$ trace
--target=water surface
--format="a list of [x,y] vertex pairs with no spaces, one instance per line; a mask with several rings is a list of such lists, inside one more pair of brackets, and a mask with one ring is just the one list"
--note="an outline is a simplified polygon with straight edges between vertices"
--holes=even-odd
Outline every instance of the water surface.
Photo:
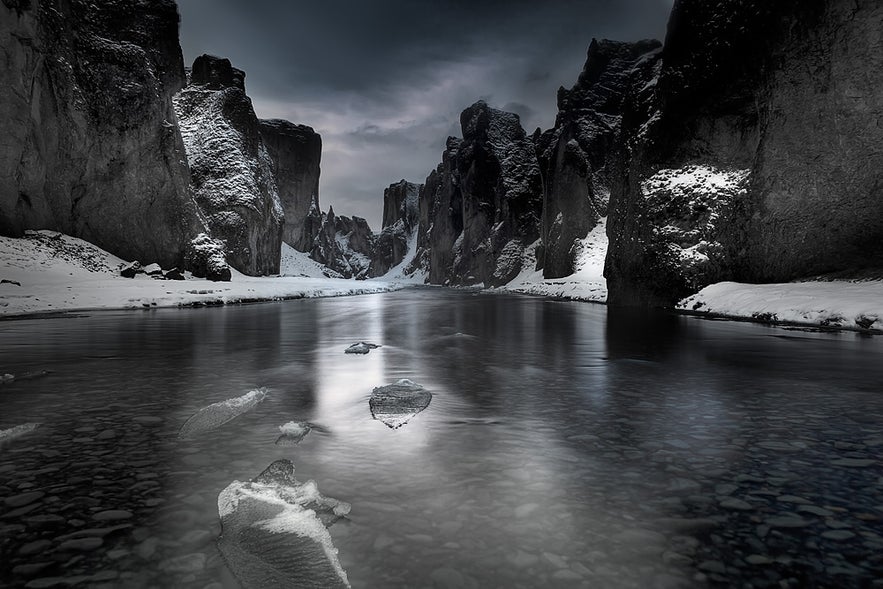
[[[278,458],[291,459],[301,480],[315,479],[322,494],[351,503],[352,512],[329,529],[352,587],[593,587],[812,586],[865,587],[883,576],[883,346],[880,339],[849,333],[818,333],[666,315],[610,313],[604,306],[438,289],[417,289],[388,294],[206,309],[100,312],[69,318],[0,322],[0,373],[51,372],[45,377],[0,384],[0,429],[37,421],[39,429],[0,446],[0,585],[238,587],[218,551],[218,493],[234,480],[250,480]],[[432,392],[431,405],[396,430],[372,418],[368,402],[373,388],[409,378]],[[194,439],[178,439],[181,425],[202,407],[247,393],[266,386],[268,397],[245,414]],[[280,425],[294,420],[318,425],[297,446],[276,445]],[[343,354],[348,345],[362,340],[383,345],[365,355]]]

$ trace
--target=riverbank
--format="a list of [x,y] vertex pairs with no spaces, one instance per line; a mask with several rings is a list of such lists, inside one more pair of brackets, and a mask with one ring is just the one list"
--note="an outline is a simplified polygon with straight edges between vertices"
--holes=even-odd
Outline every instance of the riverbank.
[[[0,318],[34,314],[105,309],[131,309],[219,305],[304,298],[344,296],[388,292],[416,284],[415,280],[350,280],[326,276],[329,270],[301,253],[284,245],[280,276],[252,277],[234,271],[231,282],[212,282],[185,274],[186,280],[159,280],[141,273],[134,278],[122,278],[118,269],[127,262],[85,241],[55,232],[39,231],[22,238],[0,237]],[[676,310],[691,315],[766,323],[883,333],[883,280],[833,280],[771,284],[715,283],[680,301]],[[607,303],[607,288],[603,273],[607,236],[601,223],[581,244],[574,275],[557,279],[544,279],[541,271],[526,271],[507,285],[489,292],[510,292],[567,300]]]
[[270,277],[250,277],[234,271],[230,282],[213,282],[184,274],[186,280],[163,280],[140,274],[133,278],[124,278],[119,275],[119,268],[125,261],[85,241],[55,232],[39,231],[22,238],[0,237],[0,318],[34,314],[102,309],[128,309],[218,305],[303,298],[326,297],[380,293],[398,289],[400,285],[395,282],[346,280],[322,276],[322,267],[299,252],[289,249],[283,253],[282,275]]
[[850,329],[883,333],[883,281],[877,280],[847,281],[843,280],[764,284],[747,284],[731,282],[722,282],[711,285],[684,299],[677,305],[677,309],[694,315],[709,316],[774,324],[811,326],[838,329]]

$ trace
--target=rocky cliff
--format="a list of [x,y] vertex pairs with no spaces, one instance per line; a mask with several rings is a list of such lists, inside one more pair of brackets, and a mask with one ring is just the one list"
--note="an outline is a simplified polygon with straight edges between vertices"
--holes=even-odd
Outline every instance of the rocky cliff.
[[98,3],[74,0],[59,3],[37,0],[1,0],[0,5],[0,46],[4,55],[0,76],[0,118],[4,122],[0,143],[0,234],[18,236],[26,229],[52,229],[83,238],[123,258],[159,263],[164,267],[181,266],[189,241],[204,229],[188,190],[188,169],[171,99],[184,83],[184,71],[178,39],[178,13],[172,0],[108,0]]
[[525,134],[517,115],[491,108],[482,100],[463,111],[460,120],[463,139],[449,138],[441,163],[428,177],[420,197],[418,251],[411,271],[423,264],[428,273],[428,282],[436,284],[467,285],[484,283],[487,287],[505,284],[521,271],[524,250],[539,238],[542,201],[542,181],[534,144]]
[[318,233],[319,225],[316,218],[319,208],[319,180],[322,143],[320,135],[310,127],[278,119],[260,121],[259,132],[272,161],[272,169],[285,218],[282,233],[282,241],[300,251],[309,251]]
[[883,257],[883,154],[878,147],[883,143],[883,97],[878,90],[883,86],[883,6],[873,0],[796,2],[678,0],[673,8],[658,82],[649,95],[632,94],[626,101],[625,127],[630,139],[621,154],[625,166],[613,190],[608,228],[610,243],[606,269],[611,304],[667,305],[711,282],[728,279],[747,281],[785,281],[814,274],[879,266]]
[[620,132],[624,97],[630,92],[635,92],[647,86],[657,73],[661,43],[653,40],[628,43],[605,40],[593,40],[589,47],[585,66],[576,83],[571,89],[560,88],[558,94],[558,113],[554,128],[535,136],[543,178],[542,245],[538,261],[546,278],[557,278],[573,274],[577,245],[607,213],[608,202],[613,179],[618,170],[616,145],[621,139]]
[[365,219],[355,216],[351,217],[334,215],[333,207],[329,207],[328,213],[322,213],[318,232],[310,248],[310,257],[346,278],[364,279],[370,276],[371,257],[374,251],[374,236]]
[[412,183],[403,179],[384,189],[383,227],[381,232],[375,237],[370,270],[370,276],[381,276],[402,263],[410,250],[416,249],[419,213],[419,194],[424,185]]
[[261,127],[244,88],[245,73],[231,66],[229,60],[203,54],[195,59],[189,84],[175,96],[174,102],[187,155],[194,197],[204,215],[213,237],[226,242],[228,262],[239,271],[251,275],[278,274],[284,217],[274,174],[274,164],[261,138]]

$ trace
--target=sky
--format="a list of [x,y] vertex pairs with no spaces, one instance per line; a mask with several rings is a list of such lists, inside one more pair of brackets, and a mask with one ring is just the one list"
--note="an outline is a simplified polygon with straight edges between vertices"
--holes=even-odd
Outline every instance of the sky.
[[557,110],[556,95],[559,86],[572,87],[582,69],[592,37],[629,41],[647,38],[663,38],[672,0],[354,0],[177,0],[181,17],[180,35],[185,64],[190,65],[199,54],[207,53],[229,58],[235,67],[246,71],[246,88],[259,118],[280,118],[311,126],[322,135],[323,147],[319,197],[324,211],[332,204],[336,214],[364,216],[374,231],[380,231],[383,188],[403,178],[421,184],[440,161],[447,136],[460,136],[459,113],[477,100],[519,114],[526,132],[553,126]]

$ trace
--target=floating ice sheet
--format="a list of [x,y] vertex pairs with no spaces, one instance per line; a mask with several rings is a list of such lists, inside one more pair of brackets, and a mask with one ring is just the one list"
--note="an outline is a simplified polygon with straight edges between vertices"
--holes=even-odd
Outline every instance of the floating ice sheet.
[[296,445],[301,442],[312,429],[311,423],[290,421],[278,427],[281,434],[276,441],[276,445],[284,445],[291,446]]
[[345,353],[350,354],[367,354],[373,349],[381,347],[380,345],[375,344],[368,342],[360,341],[349,346],[345,351]]
[[238,416],[250,410],[266,398],[268,391],[264,387],[253,390],[242,396],[209,405],[200,410],[186,421],[179,431],[179,438],[191,437],[217,428]]
[[277,460],[251,482],[234,481],[218,495],[218,506],[222,529],[218,546],[231,571],[245,588],[261,587],[338,588],[351,586],[337,556],[338,552],[326,528],[351,511],[349,504],[321,495],[314,481],[301,482],[294,478],[294,466],[289,460]]
[[0,444],[7,442],[33,431],[40,425],[37,423],[24,423],[26,424],[21,424],[8,429],[0,430]]
[[401,379],[390,385],[375,388],[368,403],[373,417],[393,429],[401,427],[431,404],[432,394],[422,386],[408,379]]

